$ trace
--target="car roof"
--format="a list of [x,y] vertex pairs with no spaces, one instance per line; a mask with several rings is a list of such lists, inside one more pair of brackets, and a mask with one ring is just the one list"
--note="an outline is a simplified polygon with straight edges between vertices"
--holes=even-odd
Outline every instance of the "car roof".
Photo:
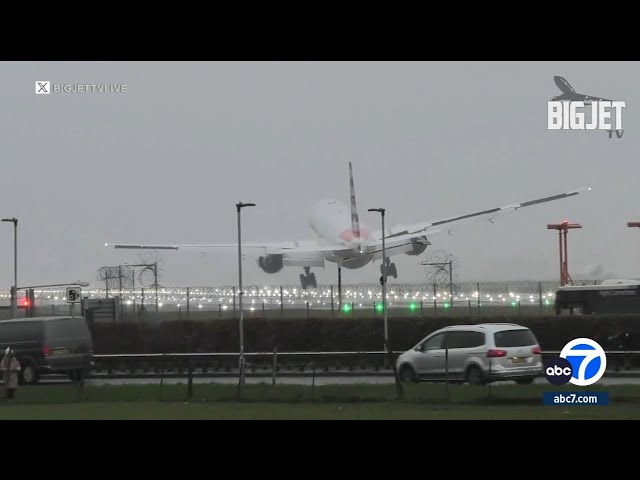
[[453,325],[444,327],[438,331],[479,331],[488,332],[492,333],[497,331],[512,330],[529,329],[527,327],[512,323],[485,323],[481,324]]

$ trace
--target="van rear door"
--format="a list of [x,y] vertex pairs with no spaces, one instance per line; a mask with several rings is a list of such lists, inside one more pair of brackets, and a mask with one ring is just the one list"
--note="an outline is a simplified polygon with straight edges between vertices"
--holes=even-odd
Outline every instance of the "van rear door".
[[45,354],[45,362],[54,370],[70,370],[79,369],[87,366],[93,350],[91,336],[84,317],[63,317],[58,319],[53,319],[45,322],[45,330],[43,350]]

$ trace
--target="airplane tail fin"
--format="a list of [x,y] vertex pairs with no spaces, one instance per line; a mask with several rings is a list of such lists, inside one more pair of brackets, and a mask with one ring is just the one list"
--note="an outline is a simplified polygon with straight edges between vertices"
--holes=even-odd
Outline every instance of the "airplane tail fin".
[[349,162],[350,191],[350,198],[351,216],[352,230],[355,238],[360,239],[360,231],[359,218],[357,210],[355,191],[354,185],[352,164],[353,163]]
[[574,89],[569,83],[566,79],[560,76],[554,76],[554,81],[555,83],[561,91],[565,94],[574,94],[576,93]]

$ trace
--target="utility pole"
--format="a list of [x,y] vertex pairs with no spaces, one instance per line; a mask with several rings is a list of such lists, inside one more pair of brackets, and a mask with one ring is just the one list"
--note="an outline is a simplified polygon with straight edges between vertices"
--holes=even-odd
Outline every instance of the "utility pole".
[[339,262],[338,265],[338,318],[341,318],[342,312],[342,293],[341,272],[341,262]]
[[453,307],[453,280],[452,261],[451,259],[448,263],[449,271],[449,282],[450,302],[450,306]]
[[154,276],[155,296],[155,310],[157,314],[159,308],[158,299],[158,277],[157,262],[154,262]]
[[385,237],[386,234],[385,229],[385,208],[377,208],[373,209],[368,209],[368,211],[381,213],[382,241],[382,275],[380,279],[382,290],[383,317],[384,321],[384,349],[388,351],[389,345],[388,324],[388,320],[386,296],[387,270],[386,256]]
[[240,373],[239,378],[239,386],[241,387],[244,383],[244,367],[245,363],[244,358],[244,343],[243,320],[243,295],[242,272],[242,260],[241,237],[241,209],[245,207],[252,207],[256,205],[253,203],[246,203],[240,202],[236,204],[237,212],[238,245],[238,267],[239,289],[238,293],[239,303],[239,341],[240,345],[239,360],[239,369]]
[[13,223],[14,229],[14,283],[11,294],[11,305],[12,317],[15,318],[17,317],[17,293],[18,288],[17,271],[17,260],[18,256],[17,249],[17,233],[18,219],[14,217],[12,218],[7,218],[0,220],[3,222],[8,222]]

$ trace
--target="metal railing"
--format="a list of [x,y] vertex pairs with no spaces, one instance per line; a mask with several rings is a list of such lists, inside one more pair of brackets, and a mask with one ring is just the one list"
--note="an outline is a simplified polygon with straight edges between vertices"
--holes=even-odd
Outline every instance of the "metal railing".
[[[238,352],[215,353],[164,353],[142,354],[101,354],[93,356],[92,376],[121,377],[125,376],[154,377],[160,375],[184,377],[190,373],[195,376],[212,376],[237,372],[240,356]],[[245,353],[245,368],[248,373],[266,373],[284,372],[292,375],[302,373],[312,368],[321,372],[343,375],[383,374],[391,374],[391,367],[388,363],[388,353],[383,351],[366,351],[280,352],[255,352]],[[636,350],[626,351],[606,351],[607,356],[628,358],[640,356],[640,351]],[[541,355],[545,358],[559,355],[561,351],[546,351]],[[628,376],[640,376],[640,368],[636,368]],[[403,351],[392,351],[394,361]]]

